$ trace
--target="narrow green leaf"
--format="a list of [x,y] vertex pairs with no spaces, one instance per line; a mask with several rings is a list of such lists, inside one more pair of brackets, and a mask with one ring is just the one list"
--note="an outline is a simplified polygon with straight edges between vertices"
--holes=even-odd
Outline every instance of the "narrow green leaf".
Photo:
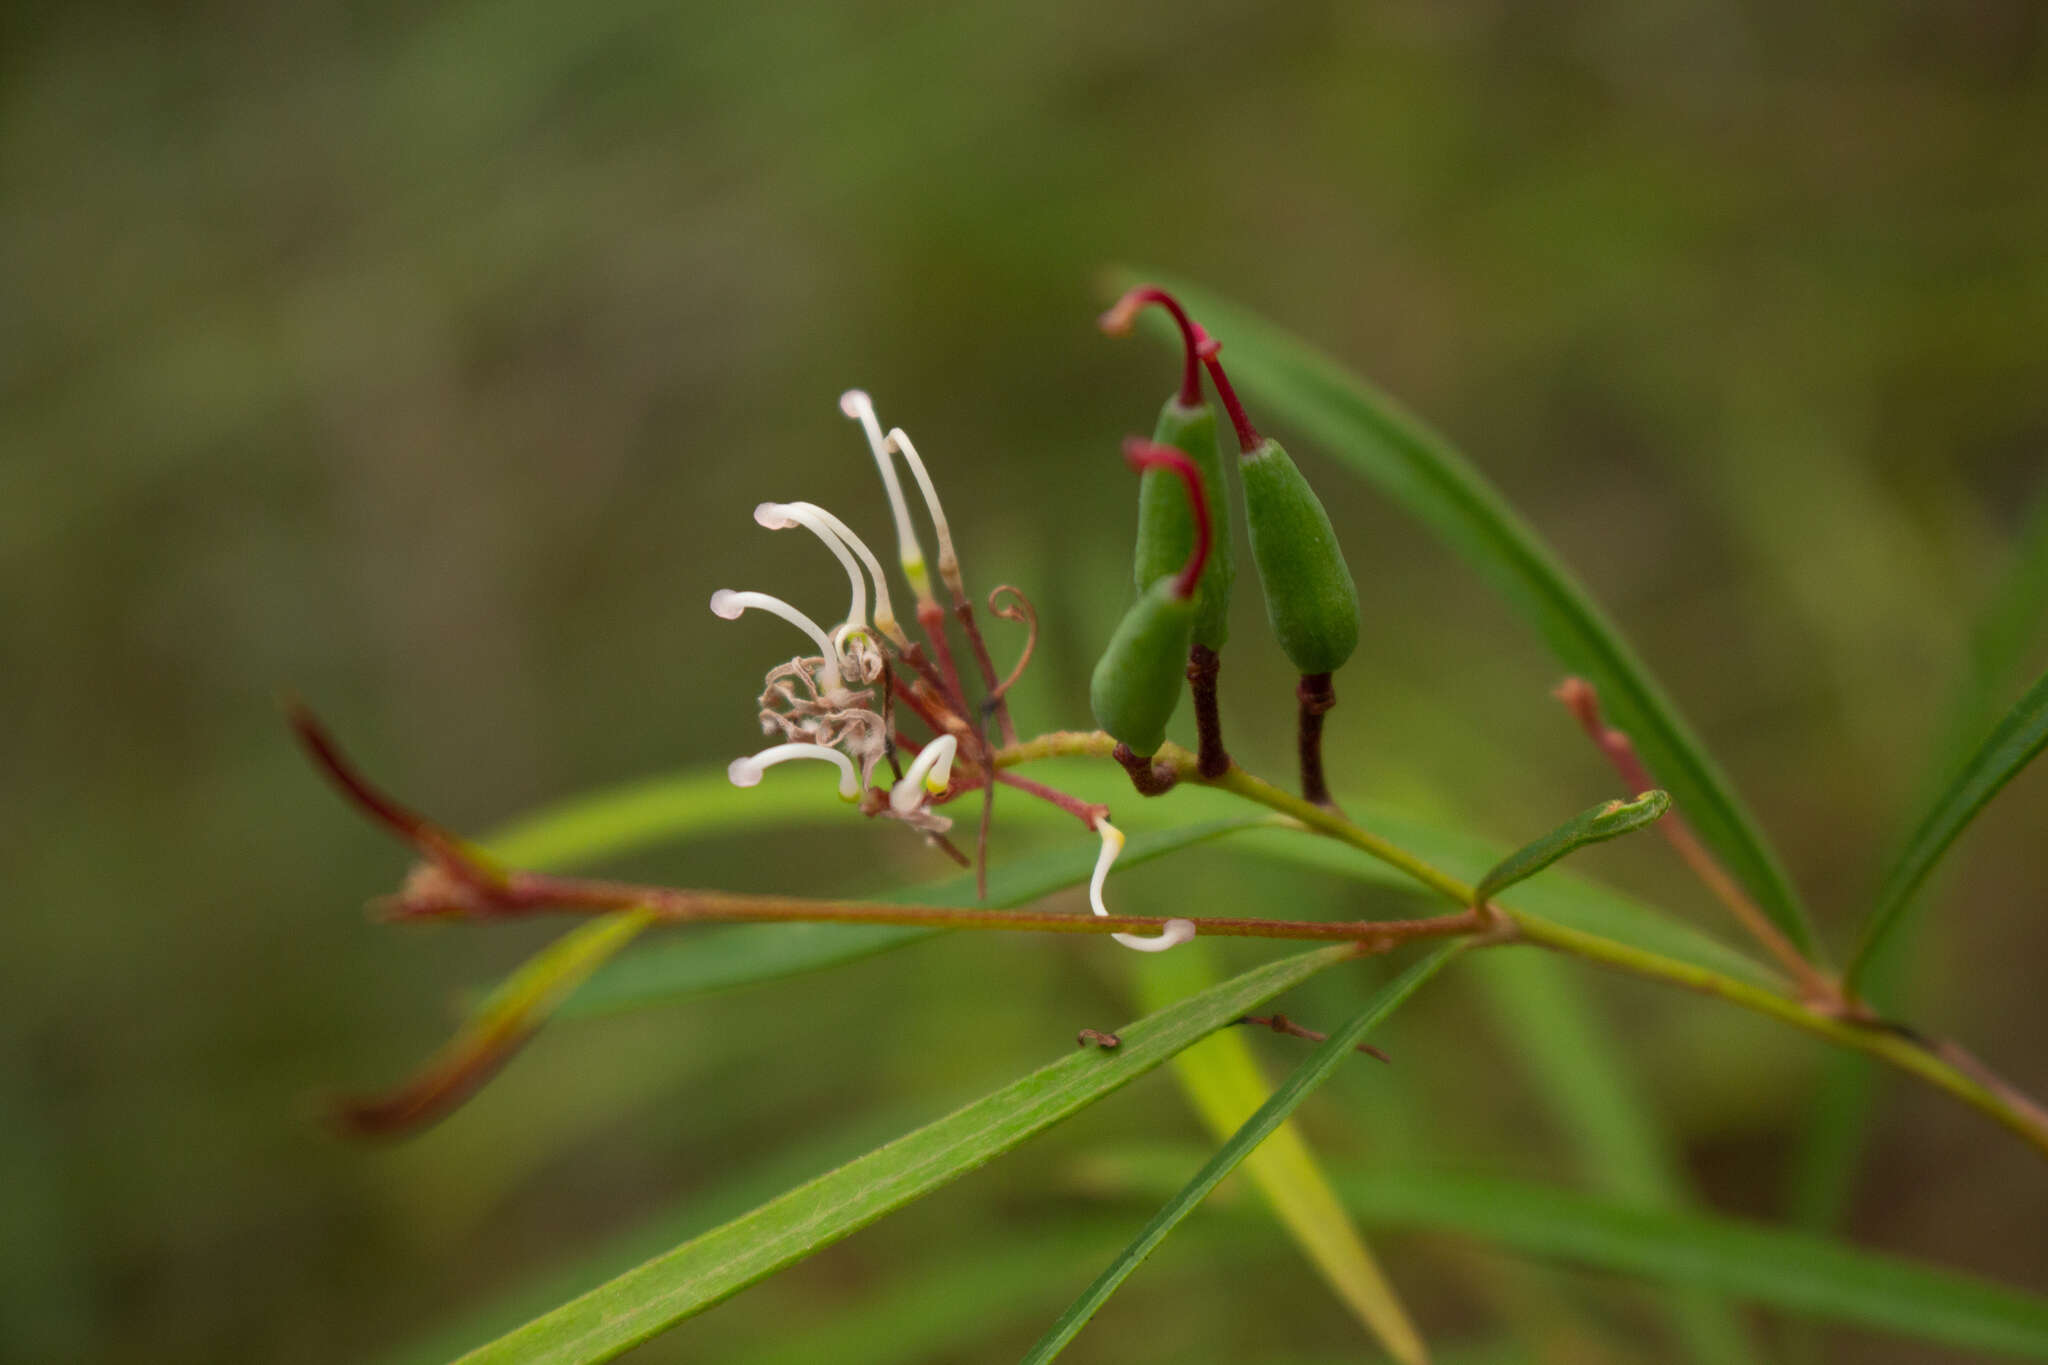
[[480,1341],[492,1339],[660,1253],[751,1210],[760,1203],[821,1172],[865,1153],[930,1114],[930,1103],[894,1102],[847,1117],[831,1127],[780,1130],[751,1150],[740,1144],[712,1182],[636,1209],[622,1230],[597,1232],[595,1239],[560,1248],[567,1256],[546,1258],[536,1267],[472,1301],[454,1300],[445,1305],[448,1315],[425,1332],[376,1357],[377,1365],[444,1365]]
[[[1040,1365],[1055,1358],[1134,1270],[1215,1187],[1269,1137],[1341,1063],[1355,1058],[1355,1049],[1365,1036],[1461,950],[1457,944],[1435,950],[1381,991],[1364,1008],[1311,1054],[1226,1141],[1189,1182],[1152,1218],[1120,1256],[1073,1303],[1025,1358],[1024,1365]],[[1402,1336],[1383,1340],[1398,1360],[1409,1362],[1426,1360],[1427,1354],[1410,1327]]]
[[[1348,1207],[1373,1229],[1449,1232],[1516,1253],[1714,1293],[1796,1315],[1973,1350],[2048,1361],[2048,1298],[1956,1271],[1865,1250],[1815,1234],[1714,1215],[1628,1208],[1610,1200],[1509,1178],[1419,1169],[1338,1172],[1337,1185]],[[1096,1189],[1119,1188],[1147,1200],[1174,1188],[1194,1153],[1178,1145],[1090,1157],[1090,1183]]]
[[[717,990],[737,988],[845,963],[932,937],[937,931],[912,927],[833,924],[741,925],[680,935],[623,958],[590,979],[563,1008],[563,1017],[588,1017],[666,1004]],[[992,867],[986,904],[992,909],[1019,906],[1088,881],[1100,846],[1090,839]],[[1272,824],[1271,817],[1251,815],[1218,819],[1131,837],[1117,865],[1116,873],[1225,835]],[[974,876],[968,874],[880,894],[875,898],[903,904],[951,905],[973,902]]]
[[[1465,969],[1497,1017],[1508,1045],[1502,1053],[1527,1073],[1534,1097],[1551,1111],[1554,1129],[1576,1152],[1582,1177],[1597,1191],[1631,1207],[1679,1211],[1694,1203],[1680,1158],[1635,1085],[1613,1030],[1596,1015],[1582,975],[1571,972],[1572,963],[1550,953],[1513,952],[1480,954]],[[1759,1357],[1729,1305],[1696,1288],[1674,1289],[1666,1306],[1675,1333],[1693,1358],[1716,1365],[1742,1365]]]
[[1645,827],[1663,816],[1670,809],[1670,796],[1659,789],[1641,794],[1631,801],[1611,800],[1585,811],[1549,833],[1508,855],[1483,876],[1475,889],[1474,904],[1482,905],[1509,887],[1532,876],[1584,845],[1609,840]]
[[1915,891],[1978,812],[2048,745],[2048,673],[2043,674],[1972,755],[1914,832],[1883,886],[1862,944],[1846,975],[1845,984],[1853,991],[1898,924]]
[[354,1132],[385,1135],[415,1129],[445,1115],[495,1073],[589,975],[655,921],[647,911],[628,910],[587,922],[561,936],[511,974],[474,1009],[455,1036],[413,1076],[393,1091],[373,1097],[344,1101],[337,1108],[338,1119]]
[[700,837],[762,829],[845,822],[850,813],[829,782],[769,781],[743,792],[735,789],[723,769],[679,773],[630,783],[569,800],[513,821],[480,841],[496,859],[514,866],[560,870],[584,866],[615,854],[629,852],[685,834]]
[[1960,726],[1953,730],[1951,752],[1959,753],[1991,719],[2007,691],[2024,673],[2026,657],[2041,643],[2043,621],[2048,618],[2048,491],[2044,491],[2036,500],[2015,541],[2008,567],[1972,627],[1970,646],[1970,666],[1954,708]]
[[[1931,805],[1945,779],[1997,717],[1997,708],[2024,673],[2026,657],[2040,642],[2042,621],[2048,617],[2048,492],[2038,497],[2015,541],[2004,574],[1973,623],[1968,665],[1947,708],[1947,718],[1920,804]],[[1808,1123],[1789,1166],[1788,1212],[1797,1225],[1816,1231],[1838,1223],[1853,1194],[1876,1100],[1882,1089],[1879,1065],[1861,1053],[1834,1053],[1811,1097]],[[1859,967],[1858,992],[1881,1012],[1897,1015],[1911,1008],[1901,997],[1931,889],[1925,880],[1918,891],[1907,898],[1889,934]]]
[[[1419,1334],[1394,1289],[1337,1196],[1318,1159],[1295,1124],[1285,1123],[1249,1156],[1246,1170],[1280,1224],[1345,1306],[1398,1359],[1407,1360],[1425,1354]],[[1216,1140],[1227,1141],[1269,1098],[1273,1089],[1242,1032],[1234,1029],[1216,1033],[1173,1059],[1176,1081]],[[1212,946],[1198,942],[1178,951],[1137,964],[1136,979],[1146,1007],[1155,1007],[1213,985],[1217,974]]]
[[1223,343],[1232,378],[1274,416],[1301,429],[1330,456],[1370,481],[1471,564],[1532,623],[1565,666],[1595,682],[1613,723],[1629,733],[1647,765],[1709,844],[1785,933],[1809,955],[1816,949],[1804,910],[1770,846],[1723,773],[1709,757],[1664,691],[1557,555],[1462,454],[1385,396],[1303,342],[1204,289],[1157,275],[1146,276],[1174,288],[1194,316]]
[[1122,1029],[1122,1045],[1113,1052],[1082,1051],[1063,1059],[626,1273],[464,1357],[472,1365],[493,1362],[549,1365],[608,1360],[733,1293],[813,1253],[996,1157],[1144,1074],[1182,1049],[1271,997],[1352,955],[1354,948],[1343,944],[1272,962]]
[[1870,1253],[1812,1235],[1711,1216],[1626,1208],[1585,1196],[1497,1179],[1410,1172],[1380,1173],[1339,1180],[1349,1206],[1370,1224],[1457,1232],[1522,1253],[1718,1293],[1798,1314],[1930,1340],[1954,1347],[2048,1359],[2048,1300],[1958,1273]]

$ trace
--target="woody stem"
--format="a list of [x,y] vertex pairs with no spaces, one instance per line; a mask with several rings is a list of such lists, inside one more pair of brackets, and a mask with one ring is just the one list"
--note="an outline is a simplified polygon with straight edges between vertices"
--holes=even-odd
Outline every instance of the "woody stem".
[[[1514,908],[1495,904],[1480,909],[1496,912],[1519,940],[1578,957],[1621,972],[1714,997],[1850,1049],[1863,1052],[1918,1077],[1995,1120],[2044,1155],[2048,1155],[2048,1112],[1993,1072],[1956,1064],[1953,1043],[1909,1035],[1892,1026],[1831,1010],[1725,974],[1587,932]],[[1199,778],[1194,754],[1169,743],[1154,758],[1192,780],[1227,791],[1292,818],[1308,830],[1357,848],[1457,904],[1470,905],[1475,888],[1343,816],[1292,795],[1234,766],[1216,780]],[[992,756],[1001,767],[1052,757],[1108,757],[1117,742],[1104,732],[1048,732]],[[1486,928],[1497,927],[1489,915]]]
[[1191,645],[1186,673],[1190,686],[1198,738],[1198,756],[1197,771],[1202,778],[1212,780],[1223,775],[1232,764],[1222,736],[1218,690],[1220,655],[1210,647],[1198,643]]
[[1314,805],[1331,810],[1337,809],[1329,791],[1323,763],[1322,745],[1325,714],[1337,704],[1331,673],[1302,674],[1297,690],[1299,706],[1298,753],[1302,796]]
[[[983,906],[936,907],[717,892],[517,871],[489,895],[451,885],[445,892],[408,894],[391,905],[393,919],[495,919],[554,911],[599,914],[638,909],[660,922],[857,923],[955,930],[1001,930],[1085,934],[1163,931],[1172,921],[1170,917],[1078,914],[1024,909],[993,909]],[[1250,917],[1206,918],[1198,922],[1201,935],[1360,943],[1364,951],[1384,951],[1409,940],[1474,933],[1489,925],[1478,911],[1414,919],[1347,921],[1276,920]]]

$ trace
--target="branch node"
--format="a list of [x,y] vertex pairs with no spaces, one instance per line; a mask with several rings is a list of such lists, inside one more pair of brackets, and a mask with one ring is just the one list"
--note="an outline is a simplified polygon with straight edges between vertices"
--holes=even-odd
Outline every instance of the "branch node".
[[1134,753],[1127,744],[1118,743],[1112,754],[1129,775],[1134,788],[1141,796],[1152,797],[1162,795],[1171,790],[1179,782],[1179,772],[1173,766]]

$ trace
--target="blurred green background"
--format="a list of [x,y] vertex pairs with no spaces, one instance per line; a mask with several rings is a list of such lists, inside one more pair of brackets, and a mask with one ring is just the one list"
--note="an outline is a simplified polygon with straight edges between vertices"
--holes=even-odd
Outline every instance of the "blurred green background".
[[[2038,5],[1324,5],[511,4],[10,6],[0,21],[0,852],[0,1357],[22,1361],[364,1360],[582,1286],[544,1276],[624,1237],[654,1249],[1057,1056],[1078,1026],[1131,1018],[1125,960],[1097,946],[980,935],[674,1010],[551,1029],[466,1111],[408,1145],[348,1146],[310,1118],[319,1093],[391,1082],[445,1035],[452,1001],[530,951],[547,928],[391,930],[357,913],[403,866],[299,761],[272,698],[296,690],[399,792],[471,831],[588,788],[725,759],[754,745],[757,677],[793,643],[774,622],[718,623],[704,605],[717,586],[785,590],[825,614],[844,589],[817,546],[752,525],[757,500],[809,497],[885,539],[871,462],[834,398],[862,384],[935,466],[973,583],[1023,585],[1046,618],[1044,649],[1019,699],[1027,726],[1085,724],[1085,673],[1124,596],[1133,487],[1115,452],[1173,386],[1167,352],[1093,332],[1106,264],[1144,261],[1203,279],[1325,346],[1456,438],[1579,570],[1666,681],[1776,836],[1837,950],[1844,952],[1951,714],[1973,613],[2007,564],[2048,445],[2048,23]],[[1199,1136],[1165,1075],[648,1348],[649,1361],[1012,1359],[1146,1215],[1077,1188],[1076,1162],[1115,1143]],[[1417,530],[1304,448],[1366,588],[1366,636],[1331,724],[1339,792],[1521,839],[1608,793],[1608,777],[1546,694],[1557,672],[1538,642]],[[1722,1008],[1575,970],[1709,1203],[1771,1218],[1825,1056],[1810,1042]],[[1398,1067],[1347,1070],[1304,1116],[1331,1160],[1445,1159],[1574,1183],[1577,1168],[1498,1021],[1454,978],[1389,1028]],[[1886,1082],[1847,1226],[1858,1241],[2047,1289],[2048,1179],[2020,1145],[1928,1090]],[[2045,1090],[2043,774],[2015,783],[1956,858],[1915,970],[1914,1019],[1969,1040],[2025,1088]],[[1075,1345],[1074,1361],[1359,1359],[1359,1331],[1266,1223],[1201,1215]],[[1520,1343],[1535,1360],[1666,1359],[1641,1292],[1419,1235],[1375,1240],[1435,1340]],[[944,873],[904,832],[850,821],[842,832],[700,845],[635,869],[690,884],[813,892]],[[1351,914],[1354,895],[1211,850],[1124,879],[1125,906],[1163,905],[1194,877],[1217,899]],[[1224,695],[1240,757],[1286,772],[1290,682],[1245,592]],[[1709,922],[1713,911],[1655,840],[1589,853],[1584,866]],[[1830,1334],[1829,1359],[1933,1361],[1953,1354]],[[1374,978],[1320,980],[1291,1011],[1334,1019]],[[1257,1039],[1275,1075],[1300,1049]]]

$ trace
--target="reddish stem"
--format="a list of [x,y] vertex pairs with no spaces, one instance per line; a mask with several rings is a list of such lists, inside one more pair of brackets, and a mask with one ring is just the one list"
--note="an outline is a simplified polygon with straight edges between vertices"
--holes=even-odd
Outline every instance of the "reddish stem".
[[1297,688],[1299,706],[1298,753],[1303,798],[1315,805],[1335,812],[1337,807],[1329,791],[1322,758],[1322,741],[1325,715],[1337,703],[1331,673],[1303,674]]
[[997,719],[1005,744],[1015,744],[1016,732],[996,676],[993,662],[969,601],[963,595],[956,597],[953,610],[968,640],[984,685],[983,708]]
[[1133,436],[1126,438],[1123,448],[1126,462],[1139,471],[1162,467],[1172,470],[1185,484],[1195,524],[1195,542],[1188,561],[1176,579],[1173,590],[1176,597],[1184,601],[1193,595],[1211,550],[1212,532],[1210,513],[1198,470],[1185,453],[1164,444]]
[[1198,735],[1198,773],[1203,779],[1213,781],[1220,778],[1229,770],[1232,761],[1225,747],[1222,735],[1217,681],[1220,670],[1220,657],[1216,650],[1199,643],[1191,645],[1186,675],[1190,683]]
[[917,619],[931,646],[933,656],[945,685],[944,692],[949,704],[956,713],[964,716],[966,712],[964,694],[945,629],[945,612],[935,599],[927,599],[918,605]]
[[[1659,823],[1659,831],[1700,880],[1760,944],[1770,951],[1794,978],[1804,999],[1825,1011],[1844,1012],[1851,1008],[1839,986],[1813,965],[1754,902],[1711,853],[1680,810],[1675,809]],[[1633,793],[1641,793],[1657,785],[1627,734],[1606,724],[1594,685],[1580,677],[1567,677],[1553,694],[1568,710]]]
[[1044,800],[1079,819],[1087,829],[1093,830],[1098,820],[1107,816],[1108,806],[1085,802],[1078,798],[1005,769],[996,769],[993,780]]
[[1112,752],[1112,756],[1125,770],[1139,795],[1149,797],[1162,795],[1171,790],[1179,782],[1179,771],[1170,765],[1156,762],[1149,756],[1138,756],[1127,744],[1118,743]]
[[[1301,1025],[1284,1014],[1277,1013],[1271,1016],[1245,1016],[1236,1021],[1239,1025],[1253,1025],[1266,1027],[1277,1033],[1300,1038],[1318,1043],[1327,1041],[1328,1034]],[[1359,1043],[1354,1050],[1370,1056],[1384,1063],[1390,1063],[1391,1059],[1383,1051],[1369,1044]]]
[[1121,336],[1128,334],[1138,313],[1148,304],[1158,304],[1172,315],[1183,335],[1185,356],[1183,377],[1178,400],[1184,407],[1199,407],[1201,399],[1199,354],[1207,336],[1189,317],[1177,300],[1164,289],[1147,285],[1131,289],[1097,320],[1101,330],[1110,335]]
[[348,800],[376,822],[390,830],[455,879],[487,895],[502,885],[502,877],[456,836],[413,811],[372,785],[347,759],[321,721],[303,704],[293,699],[286,704],[288,722],[317,767],[328,776]]
[[1217,357],[1221,344],[1205,335],[1199,347],[1200,355],[1208,370],[1221,402],[1234,427],[1240,443],[1241,454],[1250,455],[1260,443],[1261,437],[1250,421]]
[[[826,922],[894,924],[945,929],[999,926],[1016,931],[1089,934],[1160,931],[1172,922],[1168,917],[1116,915],[1106,917],[1029,909],[993,911],[984,906],[929,906],[705,891],[520,871],[512,873],[501,892],[487,899],[450,883],[396,899],[389,907],[396,920],[494,920],[551,912],[597,914],[637,909],[662,922]],[[1248,937],[1358,943],[1365,952],[1381,952],[1411,940],[1474,934],[1490,926],[1480,910],[1413,919],[1350,921],[1276,920],[1252,917],[1209,917],[1198,921],[1201,935],[1213,937]]]
[[950,732],[938,714],[914,685],[906,683],[892,671],[888,676],[892,693],[898,698],[932,730],[935,736]]

